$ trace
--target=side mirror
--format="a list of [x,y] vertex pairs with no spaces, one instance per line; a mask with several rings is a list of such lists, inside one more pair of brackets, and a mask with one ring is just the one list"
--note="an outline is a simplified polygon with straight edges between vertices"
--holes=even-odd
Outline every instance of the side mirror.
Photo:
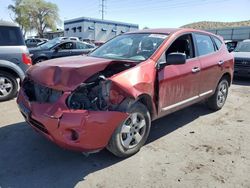
[[227,50],[230,52],[234,51],[234,47],[231,47]]
[[186,62],[186,54],[184,53],[171,53],[167,55],[166,56],[166,61],[168,65],[176,65],[185,64]]

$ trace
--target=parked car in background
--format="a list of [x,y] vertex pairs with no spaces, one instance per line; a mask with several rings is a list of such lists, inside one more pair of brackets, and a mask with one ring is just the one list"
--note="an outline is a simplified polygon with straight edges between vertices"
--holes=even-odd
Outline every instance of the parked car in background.
[[238,43],[238,44],[233,53],[235,60],[235,67],[234,74],[235,76],[244,77],[250,77],[250,41],[249,39]]
[[220,110],[225,103],[228,93],[228,89],[231,84],[233,75],[233,55],[229,53],[221,38],[211,33],[190,29],[153,29],[137,31],[120,35],[105,43],[87,56],[79,56],[63,58],[52,60],[33,66],[28,71],[19,93],[17,102],[21,112],[30,125],[50,140],[65,148],[86,152],[96,152],[106,147],[115,155],[121,157],[128,157],[139,151],[146,141],[150,131],[151,121],[178,110],[204,100],[207,102],[209,108],[213,110]]
[[86,42],[92,44],[94,44],[94,40],[89,39],[85,38],[83,39],[81,39],[81,41]]
[[229,52],[235,51],[233,50],[236,48],[238,41],[228,40],[226,40],[224,41],[226,45]]
[[39,46],[49,41],[48,39],[44,39],[43,41],[38,43],[37,46]]
[[99,47],[100,46],[104,44],[106,42],[102,41],[94,41],[95,46]]
[[77,37],[69,37],[65,39],[68,40],[72,40],[79,41],[79,38]]
[[36,47],[42,44],[43,43],[47,42],[48,40],[49,39],[37,38],[29,38],[31,39],[27,39],[26,38],[25,43],[28,48],[32,47]]
[[54,39],[52,40],[47,42],[35,48],[31,48],[29,49],[30,53],[33,63],[34,64],[50,59],[62,57],[70,56],[87,54],[92,51],[95,47],[95,46],[84,42],[78,41],[66,40],[62,40]]
[[16,24],[8,22],[2,21],[0,19],[0,101],[8,100],[16,96],[18,88],[18,83],[17,79],[23,80],[24,78],[26,69],[30,66],[32,62],[30,58],[29,53],[24,41],[21,30]]
[[80,41],[78,37],[58,37],[53,39],[60,40],[67,40]]

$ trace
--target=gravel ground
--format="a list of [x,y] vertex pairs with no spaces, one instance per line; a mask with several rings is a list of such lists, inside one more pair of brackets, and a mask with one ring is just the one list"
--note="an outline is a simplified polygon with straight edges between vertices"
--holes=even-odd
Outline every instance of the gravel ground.
[[38,187],[58,187],[62,188],[79,187],[96,187],[100,188],[105,187],[113,187],[117,188],[124,187],[198,187],[250,187],[250,79],[235,81],[230,89],[230,93],[228,99],[224,108],[217,112],[211,112],[202,104],[195,105],[165,117],[154,122],[152,128],[147,144],[143,147],[139,153],[127,159],[119,159],[115,157],[106,150],[100,152],[86,157],[79,153],[68,151],[60,148],[48,141],[30,128],[24,121],[17,108],[14,100],[0,103],[0,187],[4,188],[19,187],[17,188]]

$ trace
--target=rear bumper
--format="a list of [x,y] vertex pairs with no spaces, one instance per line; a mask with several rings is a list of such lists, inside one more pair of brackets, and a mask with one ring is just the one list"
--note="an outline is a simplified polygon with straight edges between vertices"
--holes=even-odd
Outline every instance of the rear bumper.
[[126,113],[119,112],[113,111],[97,111],[77,110],[75,111],[67,109],[66,104],[65,106],[64,102],[67,97],[67,94],[63,94],[63,96],[59,99],[57,103],[53,104],[44,104],[32,103],[28,101],[22,89],[21,89],[18,95],[17,102],[20,110],[28,124],[32,126],[35,130],[39,132],[43,135],[48,139],[60,146],[67,149],[80,151],[83,152],[89,152],[99,150],[105,147],[108,143],[114,131],[120,123],[124,121],[128,116]]

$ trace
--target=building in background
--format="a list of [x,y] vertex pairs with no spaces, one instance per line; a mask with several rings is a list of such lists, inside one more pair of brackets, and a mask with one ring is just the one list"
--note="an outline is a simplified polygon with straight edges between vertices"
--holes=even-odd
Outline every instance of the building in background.
[[112,21],[97,19],[85,17],[80,17],[82,18],[78,18],[64,21],[64,36],[67,37],[77,37],[80,39],[85,40],[98,41],[102,41],[104,42],[120,34],[131,31],[138,30],[139,26],[140,25],[134,24]]
[[228,28],[212,29],[208,30],[208,31],[216,34],[221,36],[226,40],[241,41],[246,39],[250,39],[250,27],[236,27],[232,28]]
[[62,30],[58,30],[56,31],[49,31],[44,33],[44,38],[46,38],[50,40],[57,37],[63,37],[64,35],[64,31]]

